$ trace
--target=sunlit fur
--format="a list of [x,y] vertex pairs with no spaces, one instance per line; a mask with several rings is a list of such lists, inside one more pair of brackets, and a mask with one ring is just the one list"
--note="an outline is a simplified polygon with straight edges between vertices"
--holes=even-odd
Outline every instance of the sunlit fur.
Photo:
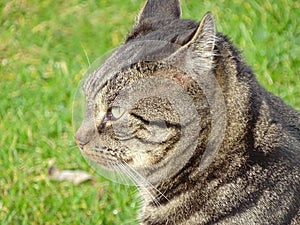
[[[149,40],[161,40],[181,46],[173,51],[168,48],[163,52],[157,52],[157,61],[141,60],[125,67],[113,74],[102,82],[99,69],[85,81],[85,92],[87,100],[87,107],[85,119],[76,134],[76,138],[83,154],[104,167],[115,169],[121,180],[128,176],[139,189],[144,202],[140,211],[140,224],[202,224],[220,224],[224,225],[241,224],[245,225],[260,224],[300,224],[300,116],[296,111],[259,85],[251,69],[246,63],[239,52],[224,34],[216,33],[212,15],[207,14],[200,23],[179,19],[181,12],[178,0],[161,1],[157,0],[148,0],[140,13],[136,24],[124,43],[125,46]],[[226,107],[226,127],[220,148],[212,158],[212,162],[204,171],[199,169],[213,127],[210,103],[201,86],[192,76],[196,74],[205,82],[205,77],[212,75],[218,81]],[[191,105],[183,107],[181,111],[187,113],[194,107],[198,121],[192,118],[182,121],[180,114],[174,104],[159,95],[170,92],[169,87],[153,89],[155,81],[160,78],[169,79],[179,90],[183,90],[191,100]],[[117,103],[118,96],[124,94],[124,99],[128,93],[128,105],[134,96],[144,92],[137,89],[131,89],[135,83],[146,80],[142,86],[143,90],[154,89],[153,95],[141,99],[123,110],[120,118],[114,119],[109,110]],[[195,140],[193,132],[185,136],[188,142],[196,146],[189,159],[180,165],[181,150],[178,143],[183,139],[182,131],[196,121],[199,134]],[[166,163],[172,156],[176,156],[176,163]],[[215,96],[214,102],[218,101],[220,96]],[[126,60],[126,55],[120,57]],[[122,62],[112,62],[117,65]],[[217,90],[210,91],[217,94]],[[161,177],[165,178],[157,181]]]

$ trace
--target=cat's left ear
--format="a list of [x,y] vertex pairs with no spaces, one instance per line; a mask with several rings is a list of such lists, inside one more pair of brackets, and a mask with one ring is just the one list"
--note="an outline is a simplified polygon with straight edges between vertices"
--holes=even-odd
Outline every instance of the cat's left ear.
[[170,19],[176,19],[180,18],[181,14],[181,9],[179,0],[147,0],[146,4],[144,6],[139,14],[137,21],[137,25],[141,23],[145,20],[149,18]]
[[214,19],[211,13],[207,13],[203,18],[199,24],[198,28],[193,36],[190,41],[189,41],[183,46],[165,60],[170,63],[176,65],[180,65],[188,63],[194,63],[201,64],[206,67],[212,67],[212,63],[214,54],[214,49],[216,38],[216,31]]

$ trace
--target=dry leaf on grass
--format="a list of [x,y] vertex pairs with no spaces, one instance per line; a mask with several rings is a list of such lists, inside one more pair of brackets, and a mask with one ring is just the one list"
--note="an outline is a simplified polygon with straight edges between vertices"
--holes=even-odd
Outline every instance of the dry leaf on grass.
[[91,175],[83,171],[79,170],[60,170],[52,166],[49,168],[48,172],[50,179],[57,181],[67,181],[71,182],[76,185],[77,185],[83,182],[90,180],[94,182],[95,180],[95,178]]

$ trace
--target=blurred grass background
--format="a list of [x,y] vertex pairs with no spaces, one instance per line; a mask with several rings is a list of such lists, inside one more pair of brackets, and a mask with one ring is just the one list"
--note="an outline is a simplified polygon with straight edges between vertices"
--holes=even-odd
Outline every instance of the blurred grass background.
[[[139,204],[135,197],[135,189],[117,185],[102,178],[93,171],[81,156],[74,143],[72,124],[72,101],[79,81],[88,67],[88,60],[91,62],[122,42],[134,23],[135,17],[145,1],[141,0],[122,1],[118,0],[81,1],[21,0],[1,0],[0,5],[0,144],[1,148],[0,161],[0,224],[133,224]],[[228,35],[239,49],[243,51],[245,57],[256,73],[259,80],[266,88],[282,98],[300,111],[300,2],[296,0],[272,0],[261,1],[251,0],[243,2],[236,0],[229,1],[225,0],[215,1],[182,0],[183,17],[200,20],[206,11],[211,11],[216,19],[218,30]],[[49,180],[47,173],[49,161],[54,159],[57,167],[63,169],[81,169],[94,174],[99,181],[93,184],[88,182],[77,186],[66,182],[59,183]]]

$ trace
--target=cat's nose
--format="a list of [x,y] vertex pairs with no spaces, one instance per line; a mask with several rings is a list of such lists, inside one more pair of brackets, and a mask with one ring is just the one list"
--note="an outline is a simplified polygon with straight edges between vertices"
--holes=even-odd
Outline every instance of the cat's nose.
[[89,142],[87,138],[83,132],[83,129],[79,128],[76,133],[75,136],[75,141],[77,145],[80,149],[84,149],[82,148]]
[[75,134],[75,139],[76,143],[80,149],[84,149],[82,148],[89,143],[92,138],[93,134],[93,128],[88,122],[84,120],[80,127]]
[[77,145],[80,149],[83,149],[84,147],[88,142],[83,142],[79,140],[76,138],[75,137],[75,141]]

